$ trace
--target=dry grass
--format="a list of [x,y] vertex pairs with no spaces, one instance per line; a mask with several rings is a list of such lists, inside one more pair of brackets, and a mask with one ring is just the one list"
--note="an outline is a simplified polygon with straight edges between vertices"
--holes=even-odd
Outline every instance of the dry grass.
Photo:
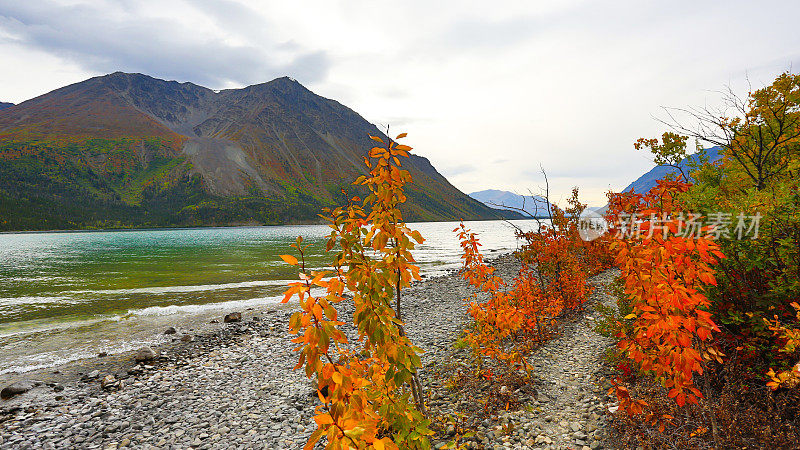
[[659,414],[669,414],[675,418],[661,432],[657,426],[647,423],[639,416],[632,418],[616,415],[614,425],[620,448],[635,448],[640,446],[645,448],[684,449],[800,449],[800,389],[783,389],[773,392],[762,383],[744,380],[735,374],[744,372],[744,368],[733,367],[729,364],[697,383],[702,386],[706,383],[708,396],[700,404],[680,407],[672,400],[667,398],[665,389],[648,378],[641,377],[629,380],[633,393],[650,404],[653,411]]

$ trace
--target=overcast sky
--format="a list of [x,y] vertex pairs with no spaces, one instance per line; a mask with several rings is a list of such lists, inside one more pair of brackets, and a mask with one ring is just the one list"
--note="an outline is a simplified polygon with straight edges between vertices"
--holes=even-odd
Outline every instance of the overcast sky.
[[408,142],[463,192],[494,188],[525,193],[542,185],[540,166],[547,171],[556,199],[565,197],[572,186],[580,186],[584,200],[602,206],[607,189],[620,190],[653,166],[648,156],[632,149],[636,138],[658,136],[666,129],[654,119],[662,106],[699,106],[718,103],[717,91],[728,85],[745,94],[748,80],[756,87],[767,83],[783,70],[800,67],[800,1],[688,1],[400,1],[97,0],[0,0],[0,101],[20,102],[67,84],[114,71],[141,72],[160,78],[189,81],[212,88],[242,87],[288,74],[319,94],[340,101],[374,123],[409,133]]

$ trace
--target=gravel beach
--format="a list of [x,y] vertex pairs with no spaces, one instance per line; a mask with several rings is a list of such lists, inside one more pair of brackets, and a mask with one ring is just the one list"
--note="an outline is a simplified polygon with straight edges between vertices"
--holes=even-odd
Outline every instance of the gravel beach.
[[[264,311],[242,311],[241,320],[225,323],[221,316],[218,330],[198,335],[184,333],[177,323],[173,343],[154,349],[157,355],[112,355],[36,372],[8,375],[0,379],[0,388],[15,384],[25,392],[0,402],[0,448],[252,448],[289,449],[302,448],[314,428],[313,410],[318,401],[311,383],[302,372],[292,370],[297,361],[287,330],[291,305]],[[565,321],[560,334],[529,357],[535,376],[522,408],[482,419],[477,432],[467,443],[467,448],[607,448],[605,428],[608,401],[603,388],[605,380],[600,356],[610,341],[593,332],[589,326],[594,313],[590,303],[584,316]],[[439,366],[468,365],[469,351],[455,349],[453,345],[469,319],[463,299],[472,291],[455,273],[420,281],[404,292],[403,312],[412,341],[425,350],[423,378],[432,411],[440,416],[455,412],[471,400],[432,375]],[[596,287],[592,302],[612,303],[604,288],[614,274],[606,271],[592,280]],[[517,261],[507,255],[493,261],[505,278],[516,272]],[[456,429],[443,429],[434,443],[437,449]],[[349,314],[343,309],[343,321]]]

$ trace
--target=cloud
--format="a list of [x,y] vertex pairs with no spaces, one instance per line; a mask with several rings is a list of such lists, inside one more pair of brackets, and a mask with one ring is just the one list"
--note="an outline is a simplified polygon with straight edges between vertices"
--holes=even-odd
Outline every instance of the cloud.
[[658,136],[666,129],[652,118],[664,106],[713,105],[717,98],[713,91],[730,83],[738,93],[747,93],[746,75],[757,85],[768,83],[778,72],[800,65],[800,38],[793,21],[800,12],[800,3],[677,0],[668,2],[561,0],[522,2],[516,0],[468,1],[306,0],[302,2],[245,0],[0,0],[0,61],[14,69],[0,72],[0,100],[20,101],[91,76],[118,70],[143,72],[156,77],[201,83],[212,88],[238,87],[285,75],[292,76],[320,95],[337,100],[379,126],[391,123],[392,130],[409,132],[408,144],[425,156],[461,190],[469,192],[492,188],[523,191],[543,184],[539,166],[546,168],[553,192],[564,196],[577,184],[589,203],[603,204],[609,184],[620,189],[653,166],[647,156],[631,147],[636,138]]
[[167,79],[188,80],[213,87],[261,82],[284,75],[290,75],[304,82],[316,82],[324,79],[330,66],[330,60],[324,51],[287,47],[284,42],[257,44],[268,37],[258,31],[265,26],[256,12],[231,1],[204,1],[193,11],[175,11],[174,17],[154,14],[152,7],[158,7],[157,3],[118,3],[65,4],[48,0],[33,2],[16,2],[0,1],[0,29],[13,36],[14,42],[39,50],[54,53],[93,72],[106,73],[115,71],[140,72]]
[[441,173],[447,176],[456,176],[464,174],[476,172],[479,169],[476,166],[468,164],[460,164],[462,165],[450,166],[445,166],[441,168]]

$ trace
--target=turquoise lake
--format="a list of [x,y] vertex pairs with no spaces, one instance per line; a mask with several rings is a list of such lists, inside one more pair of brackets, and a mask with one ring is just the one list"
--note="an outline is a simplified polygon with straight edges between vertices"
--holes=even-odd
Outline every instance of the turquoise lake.
[[[330,229],[324,225],[253,227],[0,234],[0,374],[30,370],[96,355],[100,351],[114,353],[164,341],[163,330],[169,326],[192,330],[228,312],[276,307],[287,283],[296,279],[296,270],[282,262],[277,255],[292,252],[290,245],[299,234],[311,245],[307,261],[310,267],[320,269],[330,265],[330,255],[324,254],[324,244]],[[434,276],[460,266],[460,247],[453,230],[458,223],[411,223],[410,228],[420,230],[426,241],[413,252],[425,275]],[[501,221],[468,222],[466,224],[479,234],[486,256],[516,250],[518,244],[511,224]],[[515,226],[528,230],[535,228],[536,221],[512,221]]]

